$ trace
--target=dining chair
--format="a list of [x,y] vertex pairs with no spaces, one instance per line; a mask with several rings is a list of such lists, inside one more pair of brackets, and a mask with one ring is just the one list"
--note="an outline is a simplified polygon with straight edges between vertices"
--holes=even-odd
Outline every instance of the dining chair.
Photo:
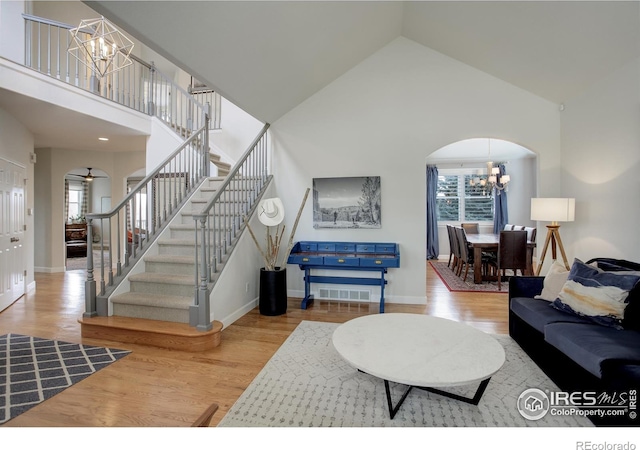
[[[470,247],[466,237],[466,232],[462,227],[458,228],[456,227],[455,229],[457,237],[458,245],[460,256],[459,258],[457,275],[461,277],[463,266],[464,268],[464,274],[463,281],[465,281],[468,275],[469,267],[474,265],[474,257],[473,253],[470,249]],[[483,273],[486,273],[486,261],[483,256],[483,260],[482,267]]]
[[536,239],[537,229],[533,227],[524,227],[524,231],[528,232],[527,233],[527,237],[528,241],[535,243],[536,241]]
[[468,234],[479,234],[479,223],[462,223],[461,226],[465,231]]
[[527,232],[523,230],[505,231],[500,232],[499,246],[497,254],[497,258],[491,260],[490,264],[495,268],[498,281],[498,288],[500,291],[502,278],[506,276],[506,269],[513,270],[515,276],[519,269],[524,276],[527,269]]
[[450,251],[449,258],[447,266],[451,267],[452,260],[453,260],[455,264],[454,242],[455,238],[453,230],[453,227],[450,225],[446,225],[449,243],[449,247]]
[[451,266],[452,271],[457,274],[460,263],[461,254],[458,241],[457,232],[456,234],[457,227],[450,226],[451,234],[451,243],[453,250],[453,262]]

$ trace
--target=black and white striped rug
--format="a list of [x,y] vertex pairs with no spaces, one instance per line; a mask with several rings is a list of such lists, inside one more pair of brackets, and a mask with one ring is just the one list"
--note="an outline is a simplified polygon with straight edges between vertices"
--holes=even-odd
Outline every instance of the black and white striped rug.
[[96,372],[130,353],[130,351],[92,346],[27,336],[12,333],[0,336],[0,424],[8,421]]

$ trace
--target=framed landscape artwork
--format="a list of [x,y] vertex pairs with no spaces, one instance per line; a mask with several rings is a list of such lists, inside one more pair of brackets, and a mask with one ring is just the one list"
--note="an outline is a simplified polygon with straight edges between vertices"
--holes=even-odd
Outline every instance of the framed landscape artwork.
[[313,178],[313,228],[381,228],[381,199],[380,176],[368,177]]

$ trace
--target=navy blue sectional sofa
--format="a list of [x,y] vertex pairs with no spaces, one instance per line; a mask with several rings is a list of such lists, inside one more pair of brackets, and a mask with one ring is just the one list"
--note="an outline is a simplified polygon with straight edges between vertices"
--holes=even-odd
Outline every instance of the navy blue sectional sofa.
[[[509,284],[509,334],[544,372],[565,392],[597,392],[618,393],[640,390],[640,283],[630,292],[622,323],[623,330],[596,324],[587,318],[561,311],[552,307],[549,301],[533,298],[542,292],[544,277],[511,277]],[[596,258],[587,263],[597,262],[599,269],[616,271],[627,270],[640,271],[640,264],[628,261],[605,258]],[[640,418],[625,417],[590,418],[595,425],[610,426],[640,426]],[[637,411],[640,415],[640,404]]]

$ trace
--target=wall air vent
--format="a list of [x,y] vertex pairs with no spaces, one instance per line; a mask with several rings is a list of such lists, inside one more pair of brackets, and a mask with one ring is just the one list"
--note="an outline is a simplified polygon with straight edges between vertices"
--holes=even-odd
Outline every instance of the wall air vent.
[[360,290],[340,289],[320,288],[318,291],[317,297],[323,299],[341,300],[346,301],[348,300],[353,301],[369,301],[371,297],[371,290]]

